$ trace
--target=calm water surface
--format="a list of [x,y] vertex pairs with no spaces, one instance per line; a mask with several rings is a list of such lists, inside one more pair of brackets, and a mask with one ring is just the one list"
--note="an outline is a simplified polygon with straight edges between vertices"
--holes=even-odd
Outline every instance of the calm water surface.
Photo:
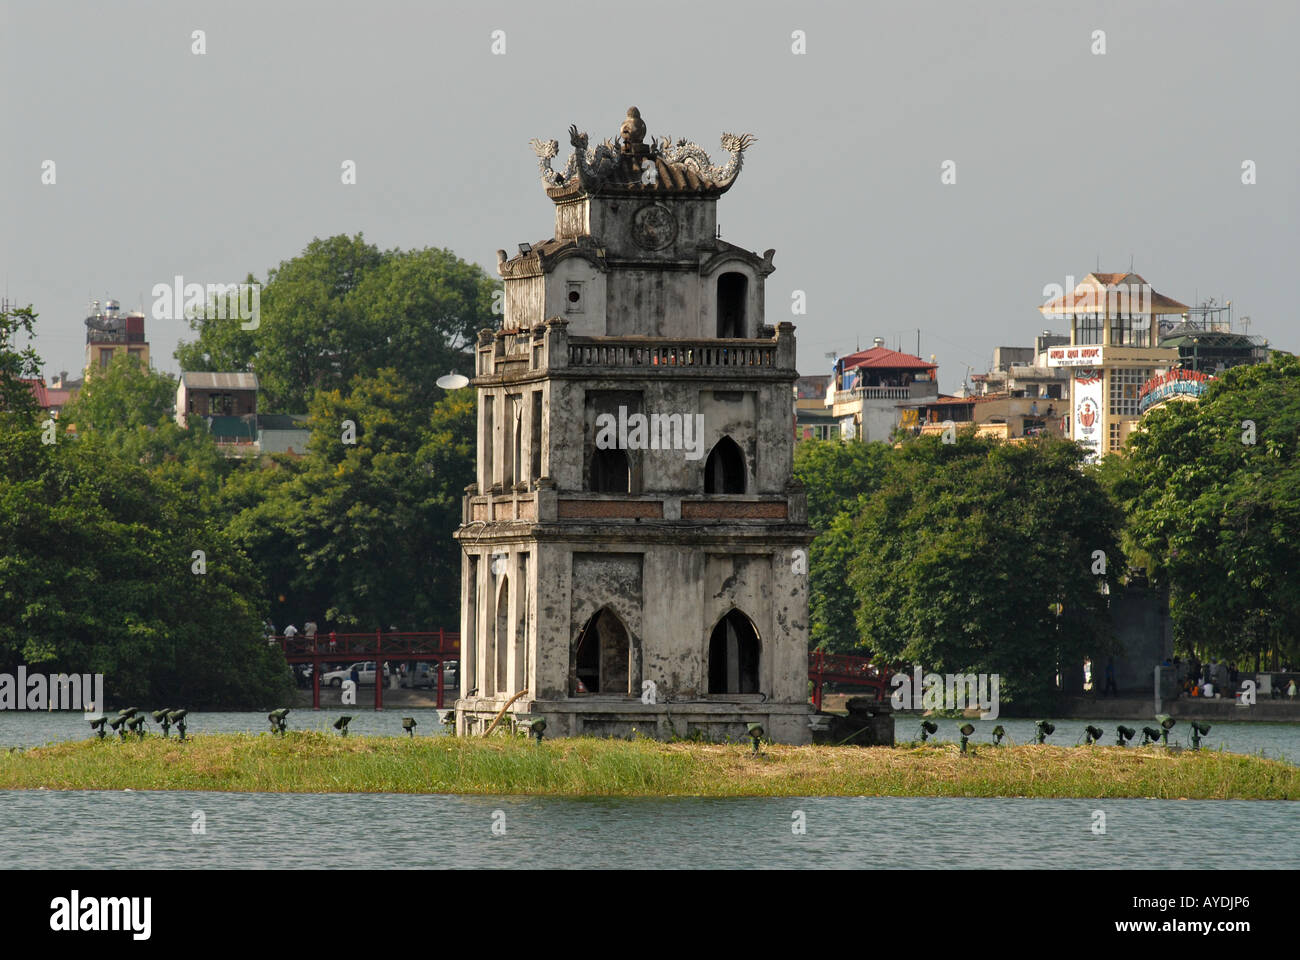
[[[918,798],[580,799],[382,795],[325,795],[0,791],[0,851],[7,866],[23,868],[539,868],[642,868],[669,869],[756,868],[1049,868],[1294,869],[1300,867],[1300,804],[1287,802]],[[1106,834],[1092,833],[1096,810],[1106,813]],[[1195,863],[1178,862],[1178,849],[1195,849]],[[796,810],[802,812],[807,833],[794,834]],[[197,812],[202,812],[206,833],[192,833]],[[504,824],[505,834],[493,834],[493,824]]]

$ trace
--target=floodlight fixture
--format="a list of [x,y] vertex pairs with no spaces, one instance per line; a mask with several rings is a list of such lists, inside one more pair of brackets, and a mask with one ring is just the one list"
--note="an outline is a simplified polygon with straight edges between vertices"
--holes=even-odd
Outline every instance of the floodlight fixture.
[[170,708],[163,708],[158,710],[152,711],[151,715],[155,722],[161,726],[164,738],[168,737],[170,728],[172,724],[170,717]]
[[1040,720],[1035,723],[1035,742],[1040,745],[1045,743],[1046,737],[1054,733],[1055,729],[1054,724],[1046,720]]
[[754,756],[758,754],[760,742],[765,734],[764,728],[760,723],[752,722],[747,724],[748,735],[751,739]]
[[520,254],[527,256],[531,254],[532,248],[531,244],[527,242],[518,243],[518,247]]
[[412,739],[414,734],[414,730],[417,725],[417,721],[411,717],[404,717],[402,720],[402,727]]
[[278,733],[282,735],[286,732],[287,725],[286,720],[287,714],[291,711],[287,708],[280,708],[269,713],[268,716],[270,723],[272,733]]
[[92,731],[96,731],[99,739],[104,739],[107,732],[105,728],[107,721],[107,717],[102,714],[89,721]]
[[968,741],[970,736],[975,732],[975,726],[969,723],[965,723],[958,729],[961,735],[960,744],[960,752],[964,754],[967,752]]
[[125,741],[127,733],[127,729],[125,725],[128,719],[126,716],[119,716],[108,722],[113,731],[118,733],[121,739]]
[[144,735],[144,730],[143,728],[147,718],[143,712],[138,712],[127,719],[126,724],[131,731],[137,734],[139,738],[143,739]]
[[1166,746],[1168,745],[1168,733],[1176,724],[1176,720],[1166,714],[1160,714],[1155,717],[1158,722],[1162,731],[1161,738],[1162,743]]
[[186,709],[179,709],[170,712],[168,715],[168,720],[177,727],[179,739],[183,742],[186,738],[186,728],[185,719],[189,711]]
[[938,731],[938,726],[936,722],[929,720],[922,720],[920,726],[921,743],[927,742],[929,736],[934,734]]
[[1192,721],[1191,748],[1194,750],[1200,750],[1200,745],[1201,737],[1206,734],[1211,730],[1211,725],[1197,721]]
[[126,707],[118,711],[118,715],[125,718],[129,718],[140,712],[140,708],[136,707]]
[[347,737],[348,725],[353,717],[349,715],[345,715],[339,717],[332,725],[343,737]]
[[1116,745],[1123,747],[1135,736],[1136,732],[1134,728],[1122,725],[1117,726],[1117,736]]
[[1143,740],[1141,745],[1144,746],[1159,740],[1161,736],[1161,729],[1149,726],[1144,726],[1142,730],[1143,734]]
[[524,721],[524,725],[531,736],[535,737],[538,743],[542,741],[547,724],[547,722],[544,718],[539,717]]
[[1085,727],[1086,745],[1092,745],[1099,741],[1104,734],[1103,729],[1093,725],[1089,725]]
[[992,733],[995,745],[1000,745],[1002,740],[1006,734],[1005,728],[1001,725],[998,725],[993,728]]

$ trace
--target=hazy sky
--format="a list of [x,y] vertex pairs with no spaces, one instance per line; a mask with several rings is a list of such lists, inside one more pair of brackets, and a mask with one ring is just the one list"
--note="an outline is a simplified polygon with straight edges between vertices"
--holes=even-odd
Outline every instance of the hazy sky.
[[[1046,325],[1036,311],[1045,285],[1133,265],[1160,292],[1181,300],[1226,299],[1278,348],[1300,351],[1295,295],[1297,188],[1300,5],[1292,2],[777,3],[729,2],[400,3],[396,2],[100,3],[0,0],[0,214],[4,295],[35,306],[46,375],[82,368],[87,301],[111,297],[148,314],[155,282],[236,282],[298,254],[313,237],[359,232],[382,248],[448,247],[495,272],[495,250],[551,236],[554,208],[542,191],[529,138],[559,139],[564,163],[570,122],[598,141],[615,135],[628,105],[639,105],[651,135],[697,140],[720,164],[722,131],[757,135],[737,184],[719,203],[722,237],[749,249],[778,251],[767,287],[768,321],[795,320],[801,372],[824,373],[828,351],[849,352],[877,336],[937,356],[945,392],[990,363],[993,346],[1027,344]],[[172,354],[186,324],[146,320],[155,366],[176,372]],[[807,316],[790,317],[791,291],[807,291]],[[341,184],[342,161],[356,161],[357,184]],[[1242,185],[1242,161],[1255,162],[1257,184]],[[192,31],[205,30],[206,54],[192,54]],[[941,184],[943,161],[956,162],[956,184]],[[41,184],[44,161],[55,160],[56,184]],[[805,31],[806,54],[791,53],[793,31]],[[505,31],[505,54],[492,54],[492,31]],[[1093,54],[1093,31],[1105,30],[1105,55]]]

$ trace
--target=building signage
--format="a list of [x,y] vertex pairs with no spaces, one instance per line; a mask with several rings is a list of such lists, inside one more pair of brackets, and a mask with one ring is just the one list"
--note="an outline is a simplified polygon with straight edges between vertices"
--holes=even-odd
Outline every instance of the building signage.
[[1103,381],[1100,371],[1092,369],[1080,369],[1074,378],[1074,410],[1072,439],[1084,446],[1089,462],[1098,458],[1102,451],[1103,419],[1102,415]]
[[1065,346],[1048,348],[1048,367],[1093,366],[1101,363],[1103,347],[1099,345],[1090,345],[1086,346]]
[[1139,395],[1138,404],[1139,413],[1144,413],[1152,406],[1176,396],[1199,398],[1214,377],[1197,371],[1176,369],[1150,379],[1143,386]]

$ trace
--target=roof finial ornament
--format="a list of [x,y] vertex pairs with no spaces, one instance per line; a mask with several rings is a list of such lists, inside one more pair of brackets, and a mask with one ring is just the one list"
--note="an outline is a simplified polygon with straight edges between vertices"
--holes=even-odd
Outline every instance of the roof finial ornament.
[[637,148],[643,144],[647,128],[637,107],[632,106],[628,108],[626,118],[623,122],[620,129],[620,136],[623,142],[622,147],[624,153],[638,153]]

